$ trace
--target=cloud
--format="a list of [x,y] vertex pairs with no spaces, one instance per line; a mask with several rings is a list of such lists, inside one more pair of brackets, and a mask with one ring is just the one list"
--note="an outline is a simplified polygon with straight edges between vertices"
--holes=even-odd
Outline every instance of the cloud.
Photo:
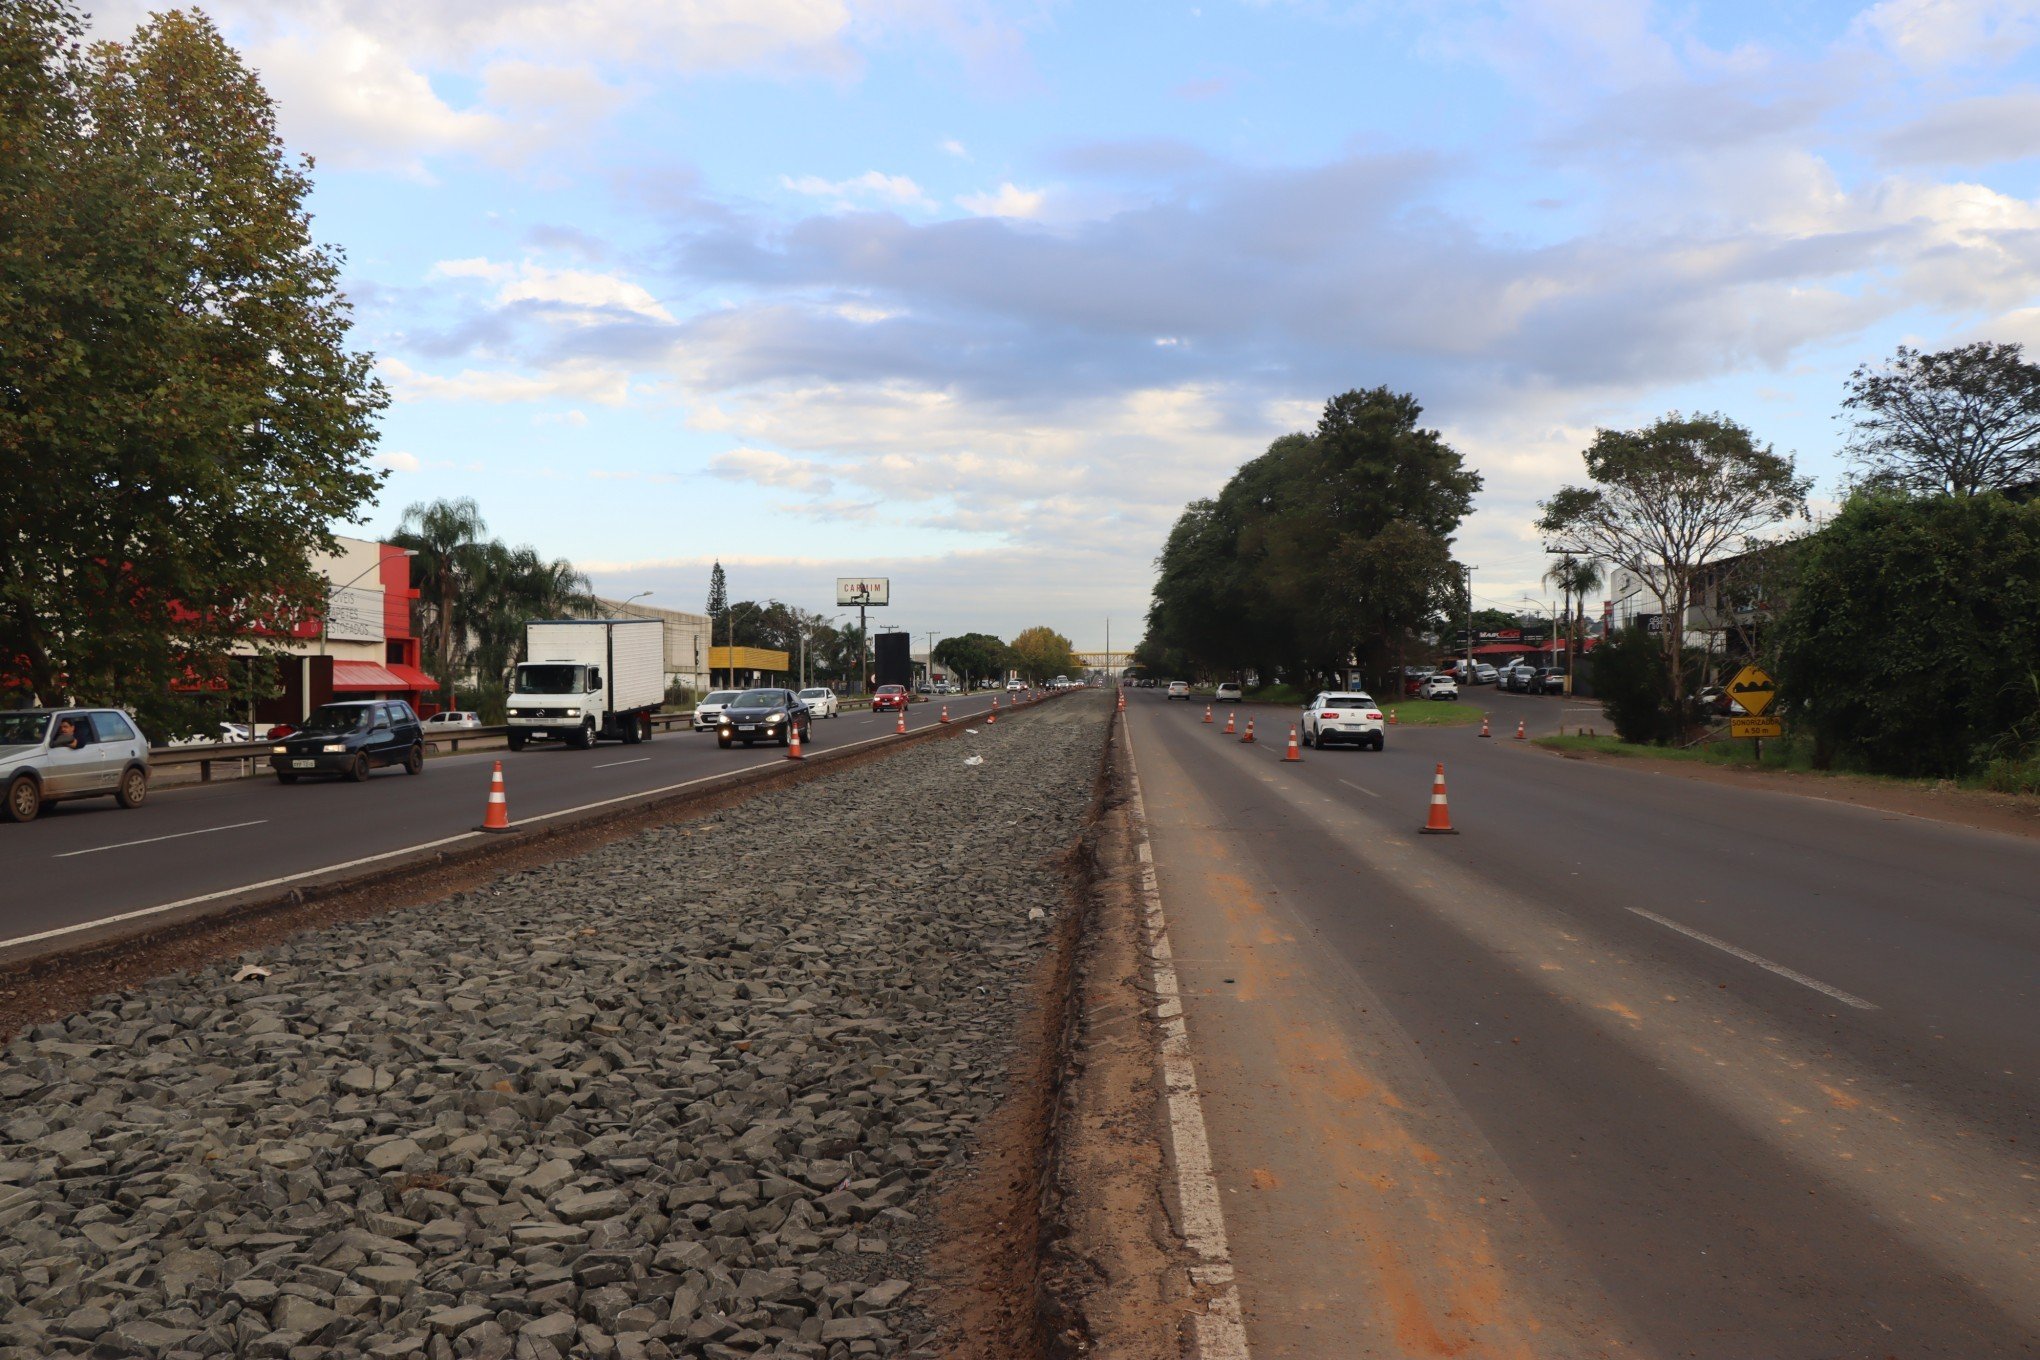
[[718,477],[770,486],[795,489],[826,494],[833,485],[822,464],[809,460],[795,459],[772,450],[760,448],[740,448],[717,455],[710,463],[710,471]]
[[968,150],[962,142],[954,138],[947,138],[938,144],[940,150],[951,156],[968,161],[972,158]]
[[934,206],[914,180],[907,176],[889,175],[873,170],[848,179],[832,181],[816,176],[780,176],[781,186],[803,196],[831,199],[845,206],[858,202],[881,201],[908,207],[930,208]]
[[629,375],[623,371],[581,363],[565,363],[543,372],[531,373],[469,369],[450,375],[423,372],[396,358],[383,357],[377,367],[397,403],[439,402],[516,403],[569,399],[610,406],[624,405],[629,391]]
[[1022,189],[1010,182],[1001,183],[996,192],[965,195],[957,197],[955,202],[966,211],[978,216],[1027,219],[1039,216],[1045,197],[1043,191]]
[[496,284],[495,302],[502,307],[528,306],[559,318],[587,324],[626,316],[661,322],[673,322],[673,316],[645,287],[612,273],[570,269],[553,269],[529,259],[514,263],[478,257],[438,261],[429,273],[433,278],[476,279]]
[[1861,13],[1856,26],[1910,67],[1930,71],[1977,64],[2006,65],[2015,60],[2040,37],[2040,0],[1886,0]]
[[414,454],[404,451],[382,451],[372,456],[371,462],[395,471],[406,472],[418,472],[423,465],[420,459]]
[[1910,123],[1885,133],[1878,142],[1886,161],[1910,166],[1977,165],[2023,160],[2040,154],[2040,92],[2029,88],[2005,94],[1967,99],[1934,108]]

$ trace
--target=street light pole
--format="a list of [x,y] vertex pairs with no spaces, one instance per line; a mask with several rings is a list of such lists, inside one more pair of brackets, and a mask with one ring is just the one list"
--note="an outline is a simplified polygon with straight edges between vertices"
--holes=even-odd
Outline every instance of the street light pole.
[[627,598],[618,605],[619,613],[628,609],[629,606],[637,600],[651,596],[655,592],[647,590]]

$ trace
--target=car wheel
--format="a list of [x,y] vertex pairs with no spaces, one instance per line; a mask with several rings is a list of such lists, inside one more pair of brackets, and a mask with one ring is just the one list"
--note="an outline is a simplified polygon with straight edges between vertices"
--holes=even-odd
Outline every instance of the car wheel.
[[286,771],[277,771],[277,779],[280,784],[287,785],[292,785],[298,782],[299,775]]
[[404,771],[410,775],[418,775],[423,773],[425,761],[422,745],[414,745],[407,754],[403,764]]
[[138,767],[133,767],[124,772],[116,791],[116,802],[123,808],[131,809],[141,806],[146,799],[148,790],[148,777],[146,772]]
[[731,749],[733,742],[731,738],[718,735],[718,742],[719,748],[726,750]]
[[778,739],[778,744],[782,747],[786,747],[790,745],[794,728],[793,724],[789,722],[786,728],[780,735]]
[[353,782],[363,782],[368,779],[371,767],[366,753],[357,753],[347,768],[345,774],[346,778]]
[[1381,752],[1385,750],[1385,736],[1381,735],[1377,735],[1374,739],[1372,745],[1372,749],[1377,752]]
[[5,811],[8,818],[18,824],[34,820],[40,813],[43,801],[39,786],[34,779],[24,775],[15,779],[7,789]]

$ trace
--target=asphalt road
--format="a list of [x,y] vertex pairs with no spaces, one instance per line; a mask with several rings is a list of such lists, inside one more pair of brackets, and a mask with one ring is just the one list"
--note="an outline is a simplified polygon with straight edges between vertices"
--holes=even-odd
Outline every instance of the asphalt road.
[[[53,805],[31,824],[0,826],[0,951],[22,949],[51,932],[73,932],[127,913],[154,913],[202,898],[226,896],[467,837],[483,818],[493,761],[501,759],[513,825],[785,759],[778,747],[719,749],[712,734],[675,731],[634,747],[605,741],[589,752],[543,743],[516,754],[503,750],[435,756],[417,778],[397,768],[378,769],[363,785],[319,778],[285,788],[271,776],[155,790],[140,810],[120,810],[110,798]],[[811,750],[826,750],[887,737],[898,715],[847,712],[814,723]],[[952,719],[983,716],[993,696],[984,694],[946,700]],[[935,723],[943,701],[913,705],[908,720],[912,729]]]
[[[1224,739],[1191,707],[1137,692],[1128,715],[1249,1332],[1256,1356],[2000,1357],[2040,1354],[2040,842],[1811,799],[1559,759],[1511,739],[1518,714],[1551,731],[1569,702],[1475,692],[1498,716],[1492,741],[1464,729],[1391,728],[1386,752],[1305,751],[1300,765],[1280,762],[1289,715],[1259,708],[1260,745]],[[1456,836],[1419,836],[1437,763],[1444,763]]]

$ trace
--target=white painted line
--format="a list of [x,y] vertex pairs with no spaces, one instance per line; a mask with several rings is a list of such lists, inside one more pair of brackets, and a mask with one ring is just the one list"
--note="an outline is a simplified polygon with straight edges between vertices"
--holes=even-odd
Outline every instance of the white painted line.
[[1732,944],[1679,923],[1645,909],[1630,906],[1631,912],[1699,942],[1706,944],[1780,976],[1828,996],[1846,1005],[1863,1010],[1880,1009],[1875,1004]]
[[1204,1118],[1153,859],[1143,798],[1128,724],[1122,723],[1131,775],[1130,809],[1137,835],[1140,882],[1160,1038],[1158,1048],[1167,1107],[1184,1239],[1200,1259],[1188,1272],[1204,1299],[1204,1311],[1192,1318],[1197,1351],[1202,1360],[1250,1360],[1248,1345]]
[[0,940],[0,951],[70,935],[100,927],[149,917],[174,910],[356,867],[481,836],[481,832],[468,832],[372,855],[175,901],[11,939]]
[[1375,791],[1363,787],[1340,778],[1336,781],[1347,787],[1379,799],[1381,795]]
[[266,824],[267,818],[153,837],[132,841],[112,844],[56,854],[53,858],[66,858],[92,854],[115,849],[126,848],[222,831]]
[[604,769],[650,762],[651,756],[594,765],[592,769]]

